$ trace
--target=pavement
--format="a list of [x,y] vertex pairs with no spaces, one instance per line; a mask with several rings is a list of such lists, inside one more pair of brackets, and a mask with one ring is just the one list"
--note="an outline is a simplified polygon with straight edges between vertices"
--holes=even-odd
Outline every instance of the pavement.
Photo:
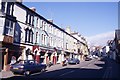
[[8,78],[14,76],[14,74],[10,71],[1,71],[0,74],[0,79],[3,78]]
[[[3,71],[3,69],[0,73],[0,79],[3,78],[1,79],[9,78],[15,76],[12,72],[13,71]],[[49,71],[60,69],[65,68],[67,66],[63,66],[60,64],[56,64],[54,65],[50,66],[52,67],[47,67],[46,70]],[[81,63],[83,62],[85,61],[81,61]]]

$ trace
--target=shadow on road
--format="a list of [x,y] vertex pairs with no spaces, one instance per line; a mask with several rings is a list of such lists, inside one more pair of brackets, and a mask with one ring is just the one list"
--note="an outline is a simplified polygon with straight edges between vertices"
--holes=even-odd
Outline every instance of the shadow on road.
[[92,68],[90,68],[86,66],[78,68],[70,68],[68,67],[61,69],[48,72],[44,72],[39,74],[33,75],[27,77],[23,76],[15,76],[8,79],[11,80],[15,80],[19,79],[24,80],[22,79],[26,80],[24,79],[29,80],[115,80],[113,79],[117,80],[118,79],[109,78],[103,79],[104,74],[108,63],[107,59],[102,59],[99,61],[105,62],[105,64],[98,64],[98,63],[96,64],[95,62],[94,66],[96,67],[100,67],[99,69],[95,69],[91,67]]

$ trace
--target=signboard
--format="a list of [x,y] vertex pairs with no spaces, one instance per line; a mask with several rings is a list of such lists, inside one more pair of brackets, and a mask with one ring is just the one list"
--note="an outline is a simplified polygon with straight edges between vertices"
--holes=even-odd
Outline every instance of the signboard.
[[9,36],[4,36],[3,42],[9,43],[13,43],[13,37]]

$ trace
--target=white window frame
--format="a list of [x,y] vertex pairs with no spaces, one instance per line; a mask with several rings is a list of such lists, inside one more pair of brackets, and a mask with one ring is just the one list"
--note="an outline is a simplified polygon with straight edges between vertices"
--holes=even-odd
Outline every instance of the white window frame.
[[[13,37],[14,33],[14,29],[15,23],[14,22],[7,19],[5,20],[9,22],[9,25],[7,26],[5,26],[6,31],[8,28],[8,32],[7,30],[8,33],[5,33],[5,34]],[[11,23],[13,23],[13,24],[11,28]]]

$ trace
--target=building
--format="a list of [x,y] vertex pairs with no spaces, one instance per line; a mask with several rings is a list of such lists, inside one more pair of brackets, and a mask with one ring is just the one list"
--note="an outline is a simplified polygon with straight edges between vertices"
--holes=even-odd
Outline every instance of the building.
[[109,48],[108,57],[114,60],[116,60],[116,49],[115,40],[110,40],[108,44]]
[[119,62],[120,62],[120,29],[116,29],[118,30],[115,30],[115,38],[114,41],[115,39],[116,51],[116,61]]
[[20,2],[4,2],[0,1],[0,38],[0,47],[2,51],[2,59],[3,57],[2,64],[2,69],[6,70],[8,68],[11,61],[12,56],[16,56],[16,60],[23,59],[23,60],[30,59],[28,60],[32,59],[36,60],[40,63],[43,63],[48,64],[50,61],[54,63],[55,65],[58,61],[60,63],[65,59],[70,56],[70,53],[78,54],[78,42],[80,42],[79,40],[63,29],[57,26],[53,21],[45,19],[45,18],[37,13],[36,14],[36,10],[34,7],[30,8],[27,7]]
[[[73,52],[75,52],[74,54],[72,54],[75,58],[79,58],[79,60],[83,60],[83,57],[84,55],[88,55],[89,53],[86,39],[83,37],[78,32],[73,32],[70,30],[70,27],[68,27],[66,29],[67,32],[69,32],[75,39],[72,40],[71,38],[70,41],[72,41],[73,44],[72,44],[73,46],[72,47],[73,48]],[[76,40],[75,40],[76,39]]]

